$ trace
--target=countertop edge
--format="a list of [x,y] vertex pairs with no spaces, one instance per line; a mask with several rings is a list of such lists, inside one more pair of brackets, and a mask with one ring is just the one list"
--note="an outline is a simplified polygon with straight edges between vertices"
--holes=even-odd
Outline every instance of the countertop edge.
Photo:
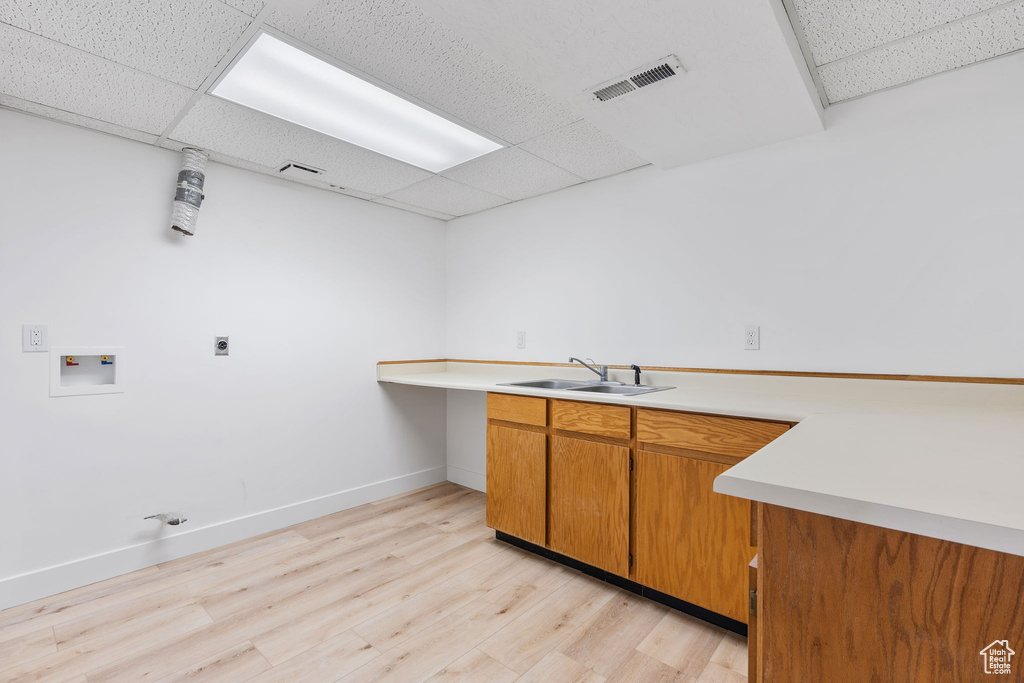
[[1024,530],[1017,529],[878,503],[831,495],[731,476],[728,471],[716,477],[713,487],[715,492],[757,502],[789,508],[883,528],[891,529],[1024,557]]

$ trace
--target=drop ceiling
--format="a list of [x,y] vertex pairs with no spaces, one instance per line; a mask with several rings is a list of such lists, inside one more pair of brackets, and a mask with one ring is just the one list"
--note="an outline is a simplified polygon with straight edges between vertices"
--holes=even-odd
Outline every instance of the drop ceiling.
[[[245,0],[0,0],[0,106],[172,149],[203,147],[218,161],[273,176],[290,161],[325,170],[323,174],[297,182],[445,220],[619,173],[653,162],[665,168],[823,130],[820,90],[831,103],[1010,49],[1020,38],[1021,2],[871,2],[872,12],[857,12],[858,0],[786,0],[796,32],[780,0],[630,0],[521,0],[511,3],[458,0]],[[206,94],[235,57],[263,30],[275,34],[504,145],[502,149],[436,174]],[[588,89],[670,54],[678,55],[685,72],[618,100],[597,104]]]
[[836,103],[1024,49],[1024,1],[996,0],[786,0],[823,98],[829,103]]

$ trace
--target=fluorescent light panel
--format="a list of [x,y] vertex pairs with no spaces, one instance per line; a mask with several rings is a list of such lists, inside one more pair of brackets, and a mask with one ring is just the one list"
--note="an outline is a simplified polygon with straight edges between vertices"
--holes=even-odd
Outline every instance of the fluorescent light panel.
[[370,83],[266,33],[262,33],[212,90],[211,94],[436,173],[501,148],[501,145]]

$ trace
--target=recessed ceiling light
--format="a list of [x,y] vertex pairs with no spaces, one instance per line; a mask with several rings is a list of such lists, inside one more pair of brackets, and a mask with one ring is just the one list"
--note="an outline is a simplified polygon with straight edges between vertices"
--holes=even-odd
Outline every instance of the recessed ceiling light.
[[266,33],[261,33],[210,92],[214,95],[436,173],[501,148],[499,144]]

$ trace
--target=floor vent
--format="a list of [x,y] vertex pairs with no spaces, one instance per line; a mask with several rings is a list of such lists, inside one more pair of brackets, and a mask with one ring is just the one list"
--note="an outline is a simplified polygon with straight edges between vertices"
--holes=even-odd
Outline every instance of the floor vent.
[[679,74],[685,73],[677,57],[671,55],[635,71],[599,85],[590,91],[593,97],[602,102],[608,101],[636,91]]

